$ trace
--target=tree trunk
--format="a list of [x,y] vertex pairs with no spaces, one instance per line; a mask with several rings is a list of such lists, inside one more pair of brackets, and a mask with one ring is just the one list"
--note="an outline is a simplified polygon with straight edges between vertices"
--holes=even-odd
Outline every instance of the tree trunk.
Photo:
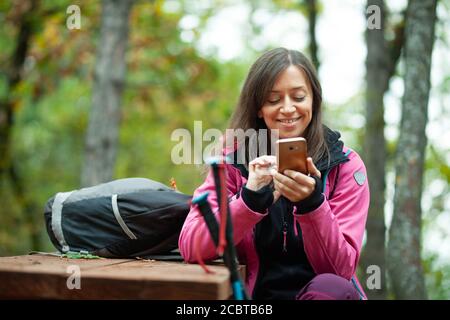
[[15,45],[16,45],[10,60],[11,66],[7,71],[7,82],[6,95],[0,102],[0,176],[1,176],[9,172],[11,165],[11,132],[14,120],[13,111],[15,101],[11,93],[13,92],[15,87],[22,79],[22,70],[28,50],[33,30],[32,27],[32,18],[37,6],[37,1],[32,0],[23,2],[21,6],[22,13],[18,21],[18,31]]
[[35,0],[24,1],[19,4],[21,13],[18,23],[18,31],[14,50],[10,59],[11,65],[7,72],[7,83],[6,94],[0,102],[0,178],[9,178],[13,194],[23,213],[30,235],[30,240],[31,250],[38,250],[41,248],[39,215],[35,204],[27,193],[26,184],[23,178],[13,160],[11,140],[11,135],[14,124],[14,107],[16,101],[12,94],[15,88],[22,80],[22,71],[34,31],[33,26],[33,21],[39,6],[39,1]]
[[118,137],[120,121],[120,110],[126,67],[125,55],[128,35],[128,19],[133,0],[102,0],[102,11],[100,37],[94,74],[94,80],[92,104],[85,145],[85,157],[81,177],[81,183],[83,187],[90,186],[111,180],[113,176],[118,146]]
[[367,241],[361,258],[362,274],[363,283],[366,283],[367,277],[371,275],[366,273],[367,268],[372,265],[379,266],[381,273],[381,288],[367,288],[366,292],[369,299],[381,300],[386,298],[387,291],[386,280],[385,249],[385,224],[384,219],[385,187],[386,146],[384,134],[384,106],[383,97],[389,86],[389,81],[394,73],[403,43],[403,22],[396,26],[396,37],[389,44],[385,39],[386,14],[383,0],[367,0],[367,8],[374,5],[380,8],[380,29],[366,29],[367,56],[366,61],[366,91],[365,95],[366,105],[366,124],[364,152],[371,195],[367,224]]
[[316,32],[317,10],[318,12],[317,5],[317,0],[306,0],[306,6],[308,14],[308,22],[309,26],[308,30],[309,36],[309,50],[312,62],[318,72],[320,65],[320,61],[318,57],[318,46],[316,36]]
[[436,0],[410,0],[408,5],[405,38],[405,90],[402,102],[402,115],[396,159],[396,179],[394,201],[394,213],[389,233],[388,256],[388,268],[393,287],[394,294],[397,299],[426,299],[427,296],[421,259],[421,200],[425,152],[427,141],[425,130],[427,119],[427,109],[430,86],[430,72],[432,51],[434,40],[436,13]]

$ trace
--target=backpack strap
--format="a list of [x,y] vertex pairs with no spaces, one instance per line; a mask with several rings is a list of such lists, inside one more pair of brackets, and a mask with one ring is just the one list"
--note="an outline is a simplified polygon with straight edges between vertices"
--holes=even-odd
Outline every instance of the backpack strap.
[[54,201],[52,205],[52,213],[51,226],[56,239],[62,247],[62,252],[66,252],[70,251],[70,248],[65,240],[62,228],[62,213],[63,205],[66,200],[74,191],[68,192],[61,192],[56,194]]
[[113,194],[111,199],[113,212],[116,219],[118,223],[124,232],[130,239],[134,240],[138,239],[137,238],[134,234],[128,227],[122,218],[118,207],[117,200],[118,195],[117,194]]
[[352,151],[352,149],[348,148],[347,152],[343,155],[346,157],[348,157],[348,156]]
[[363,294],[361,289],[359,287],[356,281],[354,275],[351,279],[351,281],[353,285],[357,291],[360,297],[360,300],[364,300],[365,295]]

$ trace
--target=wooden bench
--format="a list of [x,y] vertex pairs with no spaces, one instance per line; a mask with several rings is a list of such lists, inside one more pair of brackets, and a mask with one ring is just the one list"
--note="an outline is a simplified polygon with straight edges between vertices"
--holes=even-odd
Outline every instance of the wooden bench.
[[[207,267],[215,272],[211,274],[206,274],[199,265],[165,261],[120,259],[72,259],[38,254],[21,256],[5,257],[0,257],[0,299],[7,299],[218,299],[222,300],[230,298],[232,292],[229,279],[229,272],[223,265],[215,264]],[[76,279],[78,271],[80,289],[76,288]],[[240,265],[241,276],[245,275],[245,267]]]

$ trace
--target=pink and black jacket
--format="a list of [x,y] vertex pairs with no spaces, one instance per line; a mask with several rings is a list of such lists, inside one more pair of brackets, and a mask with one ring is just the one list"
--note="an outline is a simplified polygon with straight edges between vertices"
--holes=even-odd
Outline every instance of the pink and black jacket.
[[[254,207],[245,202],[241,196],[247,180],[248,173],[244,165],[232,164],[228,165],[226,178],[229,203],[233,225],[234,239],[240,263],[247,265],[246,288],[254,299],[293,299],[298,291],[317,274],[332,273],[350,280],[360,293],[362,300],[366,297],[355,275],[361,249],[370,198],[364,163],[356,152],[343,146],[339,133],[324,127],[331,158],[320,159],[315,165],[321,171],[323,188],[320,202],[313,210],[305,212],[302,202],[294,204],[283,197],[262,212],[253,211]],[[183,226],[179,240],[179,249],[186,262],[197,263],[194,251],[198,244],[203,260],[217,259],[216,250],[201,214],[196,206],[192,206]],[[213,211],[217,213],[218,206],[213,177],[210,172],[205,181],[194,193],[194,198],[208,190],[208,200]],[[282,236],[286,230],[286,241]]]

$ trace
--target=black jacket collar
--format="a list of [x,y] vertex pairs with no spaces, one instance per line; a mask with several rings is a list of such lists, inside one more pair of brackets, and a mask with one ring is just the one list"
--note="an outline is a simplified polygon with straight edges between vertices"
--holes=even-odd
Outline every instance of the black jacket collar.
[[344,155],[343,148],[344,144],[342,140],[340,140],[341,134],[337,131],[331,129],[324,125],[324,130],[325,138],[329,151],[330,157],[328,160],[328,155],[326,155],[319,160],[316,164],[317,169],[323,173],[337,165],[344,162],[348,161],[347,157]]

